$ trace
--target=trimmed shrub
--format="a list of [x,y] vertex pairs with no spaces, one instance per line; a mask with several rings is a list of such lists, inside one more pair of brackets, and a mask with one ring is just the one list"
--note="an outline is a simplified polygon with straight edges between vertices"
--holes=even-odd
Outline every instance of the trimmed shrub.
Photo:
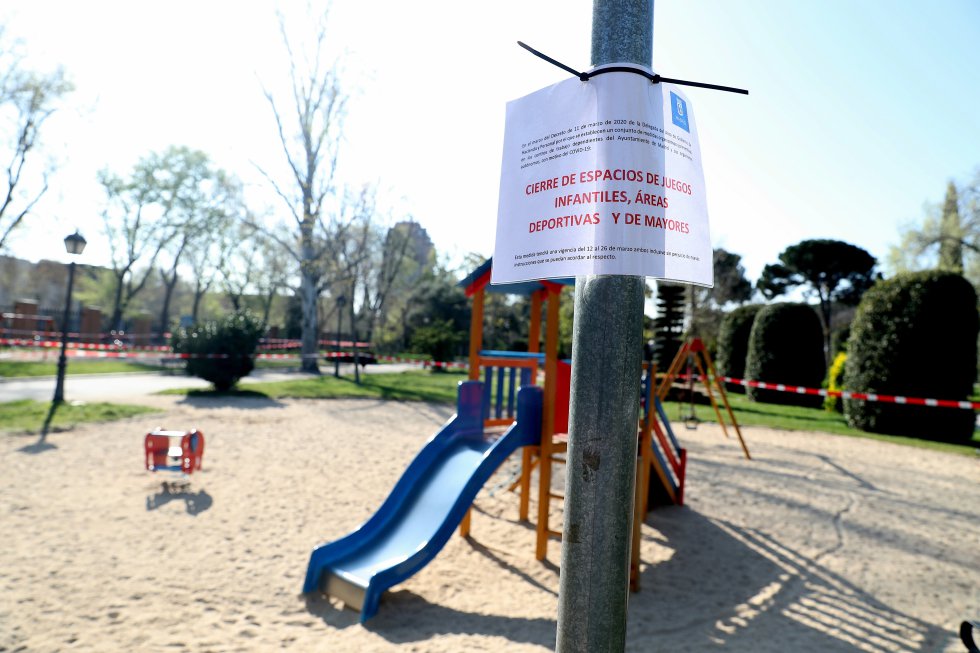
[[234,387],[240,379],[250,374],[254,367],[255,350],[262,335],[262,323],[246,311],[231,314],[220,321],[209,321],[193,327],[178,329],[172,336],[171,343],[175,353],[190,354],[187,364],[187,374],[201,378],[211,383],[217,391],[225,392]]
[[[761,308],[762,304],[751,304],[739,307],[724,316],[719,329],[717,344],[717,356],[716,361],[718,373],[722,376],[745,379],[745,363],[748,351],[748,345],[753,321]],[[744,393],[744,386],[737,384],[725,384],[728,389]]]
[[[747,379],[772,383],[819,388],[824,380],[826,366],[823,351],[824,338],[820,319],[814,309],[807,304],[789,303],[778,303],[763,307],[758,313],[751,328],[745,373]],[[752,401],[810,407],[819,407],[823,401],[821,396],[752,388],[747,388],[747,394]]]
[[[976,290],[962,276],[951,272],[926,271],[904,274],[879,282],[864,296],[852,325],[845,376],[847,389],[856,392],[965,401],[970,395],[977,376],[977,338],[980,327]],[[845,414],[850,425],[863,430],[954,442],[970,442],[974,428],[974,412],[969,410],[845,400]]]

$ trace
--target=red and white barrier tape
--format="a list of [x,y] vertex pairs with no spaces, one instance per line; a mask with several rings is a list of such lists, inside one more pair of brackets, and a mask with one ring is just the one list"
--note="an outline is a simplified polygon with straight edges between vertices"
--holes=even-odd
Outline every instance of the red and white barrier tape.
[[[106,351],[137,351],[170,352],[171,348],[166,345],[148,346],[132,346],[113,344],[71,342],[67,343],[67,349]],[[19,338],[0,338],[0,345],[16,347],[37,348],[44,349],[61,347],[61,340],[47,340]],[[290,349],[297,348],[301,346],[291,342],[266,345],[261,343],[258,350]],[[363,348],[368,347],[369,343],[342,342],[340,346]],[[320,341],[322,346],[336,346],[334,341]],[[339,354],[344,356],[344,351]]]
[[[154,352],[125,350],[108,346],[95,349],[88,348],[78,349],[69,348],[66,352],[66,356],[72,358],[105,359],[167,359],[186,360],[194,358],[219,359],[232,358],[230,354],[198,354],[174,353],[169,348],[155,349]],[[410,364],[425,368],[431,367],[453,369],[464,369],[468,367],[467,363],[438,362],[389,356],[373,356],[374,360],[381,362]],[[261,360],[287,360],[300,361],[305,357],[299,354],[256,353],[255,358]],[[353,354],[346,352],[321,352],[310,357],[327,359],[340,358],[353,358]],[[21,357],[39,360],[45,359],[45,352],[33,351],[20,354]],[[368,353],[363,356],[368,359]]]
[[726,377],[720,377],[723,381],[749,387],[801,394],[837,397],[848,399],[921,406],[956,408],[965,409],[980,409],[980,402],[898,396],[873,393],[864,393],[810,388],[799,386],[771,383]]

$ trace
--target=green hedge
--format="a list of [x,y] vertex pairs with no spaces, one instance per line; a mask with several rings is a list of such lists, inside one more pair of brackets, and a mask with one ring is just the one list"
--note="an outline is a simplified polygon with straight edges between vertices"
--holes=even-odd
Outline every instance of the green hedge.
[[[749,304],[735,309],[725,315],[720,324],[717,343],[717,355],[716,359],[717,369],[720,375],[736,378],[745,378],[745,364],[748,351],[748,344],[753,322],[759,311],[764,307],[760,304]],[[744,391],[743,386],[736,384],[725,384],[730,390]]]
[[[902,274],[877,284],[864,296],[852,325],[845,374],[845,389],[857,392],[940,399],[967,400],[977,376],[977,337],[979,328],[976,290],[961,276],[951,272],[925,271]],[[971,441],[974,428],[974,411],[968,410],[845,400],[845,414],[850,425],[867,431],[896,434],[953,442]]]
[[219,321],[211,321],[189,328],[178,329],[172,336],[171,344],[175,352],[188,354],[187,371],[189,375],[196,376],[212,383],[216,390],[224,392],[234,387],[240,378],[247,376],[254,368],[254,357],[256,348],[262,335],[261,322],[245,311],[230,315]]
[[[787,303],[778,303],[763,307],[756,316],[750,333],[745,375],[747,379],[772,383],[820,388],[825,376],[826,367],[823,350],[823,333],[820,320],[815,310],[807,304]],[[822,402],[822,396],[748,388],[747,393],[751,400],[769,403],[810,407],[819,407]]]

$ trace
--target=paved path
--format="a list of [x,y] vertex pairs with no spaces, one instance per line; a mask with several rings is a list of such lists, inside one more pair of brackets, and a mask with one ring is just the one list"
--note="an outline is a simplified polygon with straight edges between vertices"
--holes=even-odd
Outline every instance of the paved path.
[[[124,373],[114,374],[68,375],[65,382],[65,396],[68,401],[78,400],[87,401],[110,401],[114,398],[142,396],[173,388],[206,388],[209,384],[201,379],[174,374],[154,373]],[[0,403],[24,399],[31,399],[39,401],[49,401],[54,393],[55,377],[23,377],[0,380]],[[243,384],[262,382],[313,378],[313,375],[296,371],[286,371],[260,368],[242,380]],[[414,366],[395,364],[391,365],[372,365],[365,368],[366,373],[401,372]],[[346,376],[353,376],[352,365],[343,365],[340,372]],[[332,368],[323,367],[323,374],[332,374]]]

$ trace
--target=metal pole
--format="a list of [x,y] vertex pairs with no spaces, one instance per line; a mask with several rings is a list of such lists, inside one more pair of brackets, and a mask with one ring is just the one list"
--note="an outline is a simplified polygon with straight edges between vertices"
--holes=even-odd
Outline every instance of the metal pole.
[[68,325],[73,287],[73,283],[75,268],[75,262],[71,261],[69,267],[68,284],[66,300],[62,325],[62,339],[60,353],[57,366],[57,377],[53,403],[58,404],[64,402],[64,382],[67,362],[66,359],[66,352],[68,337]]
[[[633,512],[642,353],[642,322],[645,286],[643,277],[589,275],[576,278],[569,440],[557,629],[557,652],[621,651],[625,649],[631,536]],[[593,5],[592,64],[624,62],[650,65],[652,57],[653,0],[595,0]]]

